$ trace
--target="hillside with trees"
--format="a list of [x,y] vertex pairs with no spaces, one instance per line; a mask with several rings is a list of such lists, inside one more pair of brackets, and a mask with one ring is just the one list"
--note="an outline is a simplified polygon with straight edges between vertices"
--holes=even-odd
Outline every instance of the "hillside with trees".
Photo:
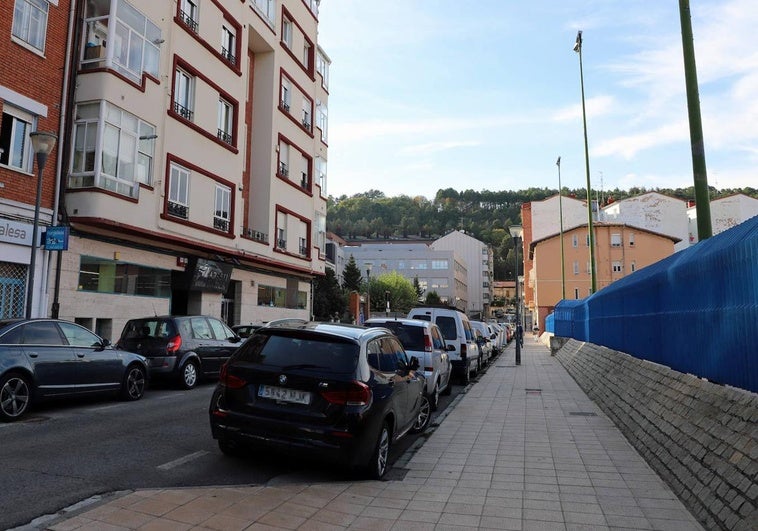
[[[511,224],[521,224],[520,212],[522,203],[543,200],[559,193],[557,189],[541,188],[499,192],[466,190],[461,192],[448,188],[439,190],[433,200],[420,196],[413,197],[407,196],[387,197],[382,191],[372,190],[361,194],[328,198],[327,230],[349,241],[398,239],[403,240],[434,240],[453,230],[461,230],[475,238],[492,246],[495,253],[495,280],[513,279],[514,264],[513,245],[508,229]],[[592,197],[597,199],[601,205],[650,192],[656,192],[687,201],[694,200],[694,187],[671,189],[648,189],[636,187],[627,190],[592,191]],[[717,190],[711,186],[709,195],[714,199],[739,193],[758,198],[758,190],[751,188]],[[586,198],[586,189],[563,188],[564,197]]]

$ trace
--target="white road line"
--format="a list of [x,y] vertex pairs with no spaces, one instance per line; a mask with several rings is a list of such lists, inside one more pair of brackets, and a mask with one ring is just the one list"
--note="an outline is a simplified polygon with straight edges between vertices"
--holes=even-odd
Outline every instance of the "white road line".
[[158,469],[164,470],[168,470],[176,467],[186,463],[193,460],[197,459],[209,453],[208,451],[199,451],[194,453],[193,453],[161,465],[157,466]]

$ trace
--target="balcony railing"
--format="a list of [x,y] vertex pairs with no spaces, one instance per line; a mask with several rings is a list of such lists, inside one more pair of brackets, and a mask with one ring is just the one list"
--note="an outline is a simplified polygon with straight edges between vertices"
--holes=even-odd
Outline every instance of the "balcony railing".
[[221,53],[222,57],[230,63],[234,65],[236,65],[236,57],[232,51],[222,47]]
[[308,249],[306,244],[300,244],[299,247],[299,254],[302,256],[307,256],[308,254]]
[[302,188],[307,190],[309,187],[309,183],[308,174],[302,171],[301,176],[301,186]]
[[302,122],[303,127],[309,130],[310,130],[311,126],[311,123],[309,119],[303,117]]
[[279,175],[283,176],[284,177],[288,176],[288,168],[286,163],[280,161],[279,166]]
[[193,111],[175,101],[174,104],[174,111],[182,117],[190,121],[193,121]]
[[168,214],[173,216],[182,218],[187,220],[188,216],[188,206],[177,203],[169,200],[168,205]]
[[233,141],[232,135],[221,129],[217,129],[217,138],[222,141],[226,143],[231,145]]
[[214,229],[219,230],[225,232],[229,232],[229,220],[223,218],[215,217],[214,215],[213,223]]
[[290,111],[290,107],[289,104],[283,101],[281,102],[280,103],[280,107],[283,111],[288,112]]
[[261,243],[268,244],[269,240],[267,233],[255,230],[251,228],[243,228],[243,232],[244,236],[253,240]]
[[278,239],[277,242],[277,248],[282,250],[286,250],[286,240],[284,239]]
[[197,21],[192,18],[192,16],[184,11],[180,11],[179,16],[180,20],[190,29],[195,33],[198,33],[198,29],[199,25]]

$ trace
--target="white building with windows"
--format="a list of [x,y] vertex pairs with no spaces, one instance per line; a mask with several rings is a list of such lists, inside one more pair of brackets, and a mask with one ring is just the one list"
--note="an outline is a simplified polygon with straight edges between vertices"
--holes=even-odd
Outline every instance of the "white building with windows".
[[318,0],[179,0],[171,3],[142,0],[90,0],[80,3],[81,40],[74,43],[73,99],[67,132],[71,137],[64,155],[62,216],[72,233],[69,250],[61,254],[61,268],[53,268],[50,281],[60,305],[60,317],[78,321],[106,337],[115,338],[126,320],[144,314],[207,314],[220,316],[231,324],[266,321],[284,317],[311,317],[311,280],[325,269],[328,57],[318,45]]

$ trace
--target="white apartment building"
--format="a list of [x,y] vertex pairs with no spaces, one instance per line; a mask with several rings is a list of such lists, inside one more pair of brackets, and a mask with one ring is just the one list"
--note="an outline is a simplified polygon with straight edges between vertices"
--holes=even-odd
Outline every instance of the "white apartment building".
[[[712,231],[714,235],[725,231],[757,215],[758,215],[758,199],[742,194],[735,194],[729,196],[717,199],[710,202],[710,208]],[[697,212],[695,206],[691,206],[687,209],[688,225],[688,241],[690,245],[699,242],[697,224]]]
[[462,310],[468,308],[468,298],[471,292],[467,284],[467,265],[457,251],[436,249],[425,243],[380,242],[355,245],[349,244],[342,249],[346,261],[353,257],[364,279],[395,271],[412,282],[417,279],[422,291],[422,297],[431,292],[436,292],[445,304],[453,305]]
[[686,248],[690,245],[688,233],[687,202],[682,200],[654,192],[650,192],[618,201],[601,208],[600,221],[605,221],[630,225],[643,228],[656,233],[672,236],[681,240],[673,246],[675,252]]
[[311,317],[311,279],[324,273],[326,232],[327,103],[330,59],[318,45],[318,0],[180,0],[171,2],[140,0],[89,0],[80,3],[76,28],[73,102],[64,154],[62,222],[71,228],[69,247],[52,262],[49,296],[54,315],[79,322],[108,338],[116,338],[127,319],[147,314],[207,314],[221,317],[231,324],[264,321],[285,317]]
[[493,299],[494,263],[494,256],[491,247],[460,230],[454,230],[431,243],[431,247],[436,250],[443,250],[454,251],[467,265],[467,277],[468,295],[465,310],[467,314],[475,318],[482,319],[489,317],[491,303]]

